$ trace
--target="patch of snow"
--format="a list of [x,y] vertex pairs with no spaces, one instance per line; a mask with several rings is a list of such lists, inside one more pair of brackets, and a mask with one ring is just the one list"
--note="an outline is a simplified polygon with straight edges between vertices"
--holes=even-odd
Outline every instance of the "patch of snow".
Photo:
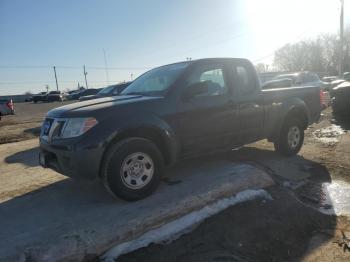
[[262,198],[268,200],[272,200],[271,195],[266,191],[262,189],[257,190],[245,190],[231,197],[222,199],[197,211],[194,211],[186,215],[168,223],[160,227],[147,232],[138,238],[127,242],[122,243],[112,248],[104,254],[102,255],[101,260],[105,262],[112,262],[120,256],[151,244],[151,243],[160,244],[166,244],[175,240],[184,234],[188,233],[192,230],[207,218],[216,214],[231,206],[257,198]]
[[323,189],[326,194],[326,198],[323,202],[323,206],[318,210],[321,212],[328,215],[350,215],[350,184],[343,181],[334,181],[331,183],[323,183]]
[[328,127],[316,130],[313,133],[314,137],[321,141],[322,142],[328,144],[334,144],[338,142],[339,142],[339,138],[343,133],[344,135],[344,130],[339,126],[334,124],[330,126],[328,126]]

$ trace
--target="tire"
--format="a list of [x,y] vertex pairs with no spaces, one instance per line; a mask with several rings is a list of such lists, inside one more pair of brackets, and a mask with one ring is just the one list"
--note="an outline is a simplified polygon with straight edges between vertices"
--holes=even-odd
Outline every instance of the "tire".
[[274,142],[274,146],[276,151],[281,154],[287,156],[292,156],[297,154],[300,150],[303,144],[304,138],[304,129],[302,124],[300,120],[296,118],[287,118],[281,129],[281,131],[278,140]]
[[159,185],[164,168],[163,156],[157,146],[149,140],[141,138],[129,138],[112,145],[107,151],[103,161],[101,178],[106,189],[114,196],[116,196],[128,201],[134,201],[145,198],[153,193]]

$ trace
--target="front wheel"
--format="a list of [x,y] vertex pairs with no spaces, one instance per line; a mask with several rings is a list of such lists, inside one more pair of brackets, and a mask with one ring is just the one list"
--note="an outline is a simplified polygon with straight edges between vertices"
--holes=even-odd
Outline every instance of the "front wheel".
[[304,138],[304,131],[303,126],[301,123],[301,121],[296,118],[289,118],[291,119],[287,119],[282,127],[278,140],[274,142],[274,146],[276,151],[281,154],[288,156],[296,155],[300,150],[303,144]]
[[158,186],[160,182],[164,164],[162,155],[157,146],[152,142],[146,139],[140,138],[129,138],[112,145],[111,147],[107,152],[103,163],[102,174],[103,183],[105,187],[113,196],[117,196],[125,200],[132,201],[138,200],[146,197],[153,193]]

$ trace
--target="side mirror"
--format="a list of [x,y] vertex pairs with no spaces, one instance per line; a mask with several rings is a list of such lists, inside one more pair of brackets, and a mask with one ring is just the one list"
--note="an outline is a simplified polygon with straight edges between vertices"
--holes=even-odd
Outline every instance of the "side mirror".
[[199,95],[204,94],[208,92],[208,82],[206,81],[202,82],[199,82],[189,85],[186,90],[183,96],[184,101],[188,101],[192,99],[194,97]]

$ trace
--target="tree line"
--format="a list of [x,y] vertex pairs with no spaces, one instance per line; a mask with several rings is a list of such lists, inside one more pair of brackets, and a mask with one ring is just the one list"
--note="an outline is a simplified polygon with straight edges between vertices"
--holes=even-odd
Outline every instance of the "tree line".
[[[285,45],[275,51],[274,56],[273,65],[274,69],[281,71],[307,71],[320,72],[331,75],[338,75],[340,56],[340,43],[339,36],[335,34],[322,34],[312,39],[303,40],[295,43]],[[344,51],[343,64],[344,72],[350,71],[350,28],[347,28],[344,33]],[[262,72],[267,71],[268,67],[261,63],[256,65],[258,71]]]

